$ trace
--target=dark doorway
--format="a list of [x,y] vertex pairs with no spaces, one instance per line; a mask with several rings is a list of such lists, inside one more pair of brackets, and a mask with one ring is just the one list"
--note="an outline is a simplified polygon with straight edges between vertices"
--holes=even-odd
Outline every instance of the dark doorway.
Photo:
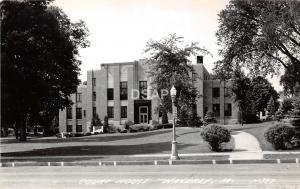
[[135,100],[134,103],[134,122],[135,124],[140,123],[147,123],[148,125],[149,121],[149,120],[153,119],[151,117],[151,100]]

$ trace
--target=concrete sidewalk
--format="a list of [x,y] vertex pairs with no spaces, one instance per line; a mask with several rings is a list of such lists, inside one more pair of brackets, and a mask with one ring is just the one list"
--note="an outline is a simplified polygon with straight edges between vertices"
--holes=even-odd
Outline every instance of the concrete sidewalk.
[[263,155],[262,150],[258,141],[254,136],[248,133],[241,131],[237,131],[236,133],[231,136],[234,138],[235,144],[235,148],[233,152],[231,153],[230,154],[230,159],[263,159]]

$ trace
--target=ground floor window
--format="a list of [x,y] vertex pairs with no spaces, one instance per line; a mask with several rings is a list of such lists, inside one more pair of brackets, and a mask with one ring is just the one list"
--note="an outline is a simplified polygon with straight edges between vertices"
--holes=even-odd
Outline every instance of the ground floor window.
[[82,132],[82,125],[76,125],[76,132]]
[[67,132],[72,132],[72,125],[67,125]]
[[232,116],[232,107],[230,103],[226,103],[225,106],[224,111],[224,115],[227,116]]
[[107,110],[107,114],[108,118],[114,118],[114,107],[108,107]]
[[216,117],[220,116],[220,104],[213,104],[213,111]]
[[121,118],[127,118],[127,106],[121,106]]

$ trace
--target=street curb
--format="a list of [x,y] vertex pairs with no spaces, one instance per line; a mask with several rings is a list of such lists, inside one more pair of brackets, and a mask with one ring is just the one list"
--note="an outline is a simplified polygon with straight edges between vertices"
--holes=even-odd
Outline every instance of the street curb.
[[168,160],[162,160],[140,161],[106,161],[78,162],[2,162],[0,163],[0,167],[14,167],[37,166],[54,166],[58,167],[71,166],[99,166],[97,167],[106,166],[113,166],[146,165],[155,165],[153,166],[162,165],[189,165],[212,164],[266,164],[275,164],[290,163],[294,163],[299,164],[299,159],[297,158],[295,159],[263,159],[241,160],[236,159],[222,160]]

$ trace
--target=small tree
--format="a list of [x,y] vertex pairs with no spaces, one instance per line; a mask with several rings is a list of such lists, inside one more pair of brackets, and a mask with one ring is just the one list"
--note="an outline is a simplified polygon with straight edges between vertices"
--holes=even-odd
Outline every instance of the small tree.
[[104,119],[104,126],[103,124],[104,128],[104,132],[107,132],[108,130],[109,123],[108,122],[108,116],[105,116]]
[[267,109],[269,117],[270,116],[273,118],[275,114],[275,102],[273,98],[272,96],[268,102]]
[[208,112],[207,112],[204,118],[204,126],[205,126],[212,123],[217,123],[217,121],[214,113],[210,111]]
[[101,120],[98,115],[97,113],[93,118],[92,121],[92,126],[102,126],[103,125]]

